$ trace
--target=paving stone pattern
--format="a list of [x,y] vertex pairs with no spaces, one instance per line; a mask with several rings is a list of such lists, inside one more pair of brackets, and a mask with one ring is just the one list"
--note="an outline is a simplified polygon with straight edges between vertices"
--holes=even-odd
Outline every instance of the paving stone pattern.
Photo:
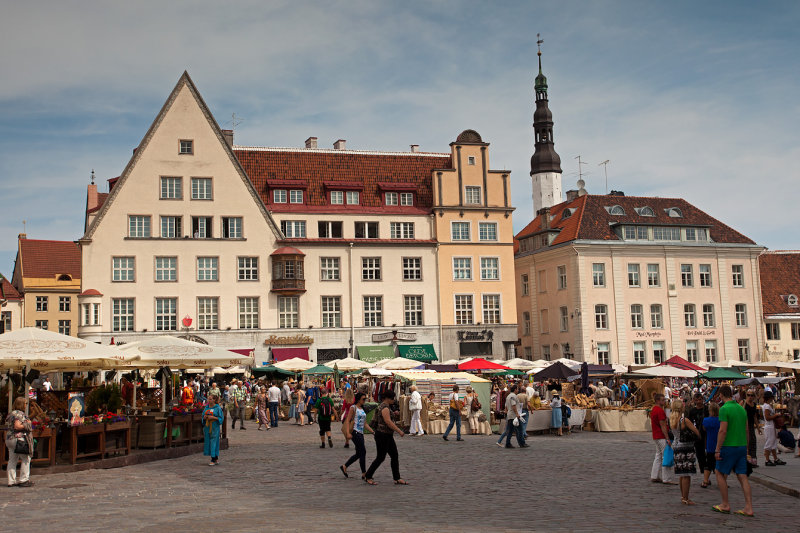
[[[219,466],[207,467],[207,458],[197,455],[115,469],[35,476],[35,488],[0,488],[1,531],[99,531],[110,527],[117,531],[294,531],[311,528],[323,532],[356,531],[709,531],[732,530],[771,531],[795,530],[799,500],[753,483],[755,518],[716,514],[709,507],[720,502],[716,488],[700,489],[699,478],[694,478],[691,497],[700,504],[695,507],[682,506],[678,487],[651,483],[648,476],[655,446],[647,433],[578,433],[568,437],[531,436],[529,449],[501,449],[495,445],[497,436],[464,436],[464,442],[445,442],[438,436],[397,438],[402,474],[410,486],[393,486],[388,459],[375,475],[378,486],[368,486],[360,480],[357,463],[351,467],[351,479],[345,479],[338,469],[353,449],[345,450],[338,423],[333,425],[334,449],[320,449],[316,426],[299,427],[285,424],[264,433],[251,423],[246,431],[232,430],[230,449],[222,452]],[[731,504],[735,510],[744,504],[737,482],[731,478]],[[367,436],[368,465],[376,453],[373,439]],[[800,470],[800,458],[781,468]]]

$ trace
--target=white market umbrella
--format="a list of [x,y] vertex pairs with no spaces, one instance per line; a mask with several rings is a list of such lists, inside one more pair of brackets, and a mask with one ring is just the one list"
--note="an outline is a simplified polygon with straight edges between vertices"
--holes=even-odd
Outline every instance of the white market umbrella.
[[628,367],[624,365],[618,364],[612,364],[612,370],[613,370],[615,374],[620,374],[627,373],[628,371]]
[[326,365],[332,368],[335,366],[340,371],[345,372],[349,372],[366,368],[371,368],[375,364],[349,357],[346,358],[340,359],[327,362]]
[[755,363],[748,365],[741,365],[744,366],[748,366],[753,369],[778,372],[781,371],[785,371],[800,370],[800,361],[765,361],[767,362]]
[[401,357],[396,357],[396,358],[379,361],[375,366],[378,368],[382,368],[388,370],[408,370],[424,366],[422,362]]
[[[754,366],[753,364],[739,361],[731,360],[728,359],[723,361],[717,362],[707,363],[706,365],[711,368],[718,367],[716,368],[749,367]],[[701,363],[697,363],[698,365],[703,366]]]
[[120,349],[126,354],[139,357],[133,366],[140,368],[156,368],[165,367],[185,369],[196,368],[208,369],[218,366],[253,365],[253,357],[243,355],[221,348],[171,336],[158,336],[120,346]]
[[504,365],[514,369],[528,370],[536,367],[534,361],[527,360],[519,358],[513,358],[513,359],[503,362]]
[[286,371],[297,372],[301,372],[309,369],[317,365],[307,360],[298,358],[295,357],[278,362],[273,365],[275,367]]
[[645,376],[665,377],[688,378],[693,378],[699,374],[695,371],[687,370],[669,366],[671,365],[661,365],[652,367],[640,369],[632,372],[635,374],[641,374]]

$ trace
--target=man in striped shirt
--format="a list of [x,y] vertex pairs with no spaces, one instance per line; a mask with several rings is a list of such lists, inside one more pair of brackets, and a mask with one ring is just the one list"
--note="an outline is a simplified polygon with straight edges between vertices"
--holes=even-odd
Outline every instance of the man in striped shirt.
[[232,419],[232,429],[234,429],[237,418],[240,422],[240,430],[245,430],[244,424],[246,401],[246,389],[235,380],[233,381],[229,395],[230,400],[232,403],[231,415]]

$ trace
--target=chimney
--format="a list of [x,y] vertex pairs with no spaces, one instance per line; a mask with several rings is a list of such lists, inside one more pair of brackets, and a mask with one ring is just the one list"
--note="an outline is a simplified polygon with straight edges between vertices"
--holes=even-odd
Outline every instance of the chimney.
[[232,147],[233,145],[234,131],[225,129],[226,130],[221,130],[221,132],[225,141],[229,147]]
[[318,147],[318,138],[316,137],[310,137],[306,139],[305,144],[305,148],[310,149],[317,149]]
[[88,185],[87,194],[87,210],[91,210],[97,207],[99,203],[97,185],[92,183]]
[[546,207],[541,209],[537,213],[537,215],[541,216],[541,230],[550,230],[550,207]]
[[27,234],[25,233],[21,233],[19,234],[18,235],[18,239],[21,240],[27,239]]
[[415,144],[411,144],[413,145],[410,145],[410,150],[412,153],[416,153],[419,152],[419,145]]
[[611,192],[610,190],[609,196],[619,196],[624,197],[625,195],[626,194],[622,191],[620,191],[612,190]]
[[574,200],[578,197],[578,190],[570,190],[566,191],[566,202],[570,202]]
[[333,145],[335,150],[345,150],[346,148],[346,140],[342,139],[338,139],[340,140],[335,141]]

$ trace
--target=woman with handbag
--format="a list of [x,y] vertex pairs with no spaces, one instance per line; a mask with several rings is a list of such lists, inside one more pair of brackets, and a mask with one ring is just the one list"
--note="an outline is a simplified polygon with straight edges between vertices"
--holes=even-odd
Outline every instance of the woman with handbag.
[[217,404],[217,397],[214,395],[208,395],[208,404],[204,409],[202,413],[204,442],[204,450],[203,455],[210,456],[211,460],[208,466],[214,466],[218,465],[220,441],[220,430],[224,417],[224,413],[222,407]]
[[[364,408],[366,397],[365,393],[360,392],[354,395],[354,404],[349,408],[343,424],[345,431],[345,436],[348,441],[352,440],[355,448],[355,452],[340,469],[345,477],[349,477],[347,468],[358,460],[362,475],[363,480],[366,476],[366,451],[364,439],[364,432],[369,427],[365,425],[366,415]],[[380,415],[376,412],[374,416]]]
[[690,419],[685,416],[684,402],[678,398],[671,403],[670,426],[677,437],[673,444],[674,470],[675,475],[679,476],[679,481],[681,493],[681,502],[686,505],[695,505],[696,503],[689,499],[689,494],[691,482],[691,476],[697,472],[696,461],[695,440],[700,438],[700,432]]
[[454,425],[456,426],[457,436],[457,441],[462,441],[461,434],[461,411],[464,406],[464,402],[459,399],[459,385],[453,385],[453,392],[448,396],[449,404],[449,416],[450,422],[442,438],[446,441],[448,440],[448,436]]
[[[6,420],[7,431],[6,436],[6,443],[9,453],[9,459],[7,467],[8,486],[29,487],[35,485],[30,479],[30,463],[33,450],[32,427],[31,421],[25,414],[27,400],[23,397],[17,397],[13,404],[13,409],[9,414]],[[17,468],[20,464],[20,477],[17,481]]]

